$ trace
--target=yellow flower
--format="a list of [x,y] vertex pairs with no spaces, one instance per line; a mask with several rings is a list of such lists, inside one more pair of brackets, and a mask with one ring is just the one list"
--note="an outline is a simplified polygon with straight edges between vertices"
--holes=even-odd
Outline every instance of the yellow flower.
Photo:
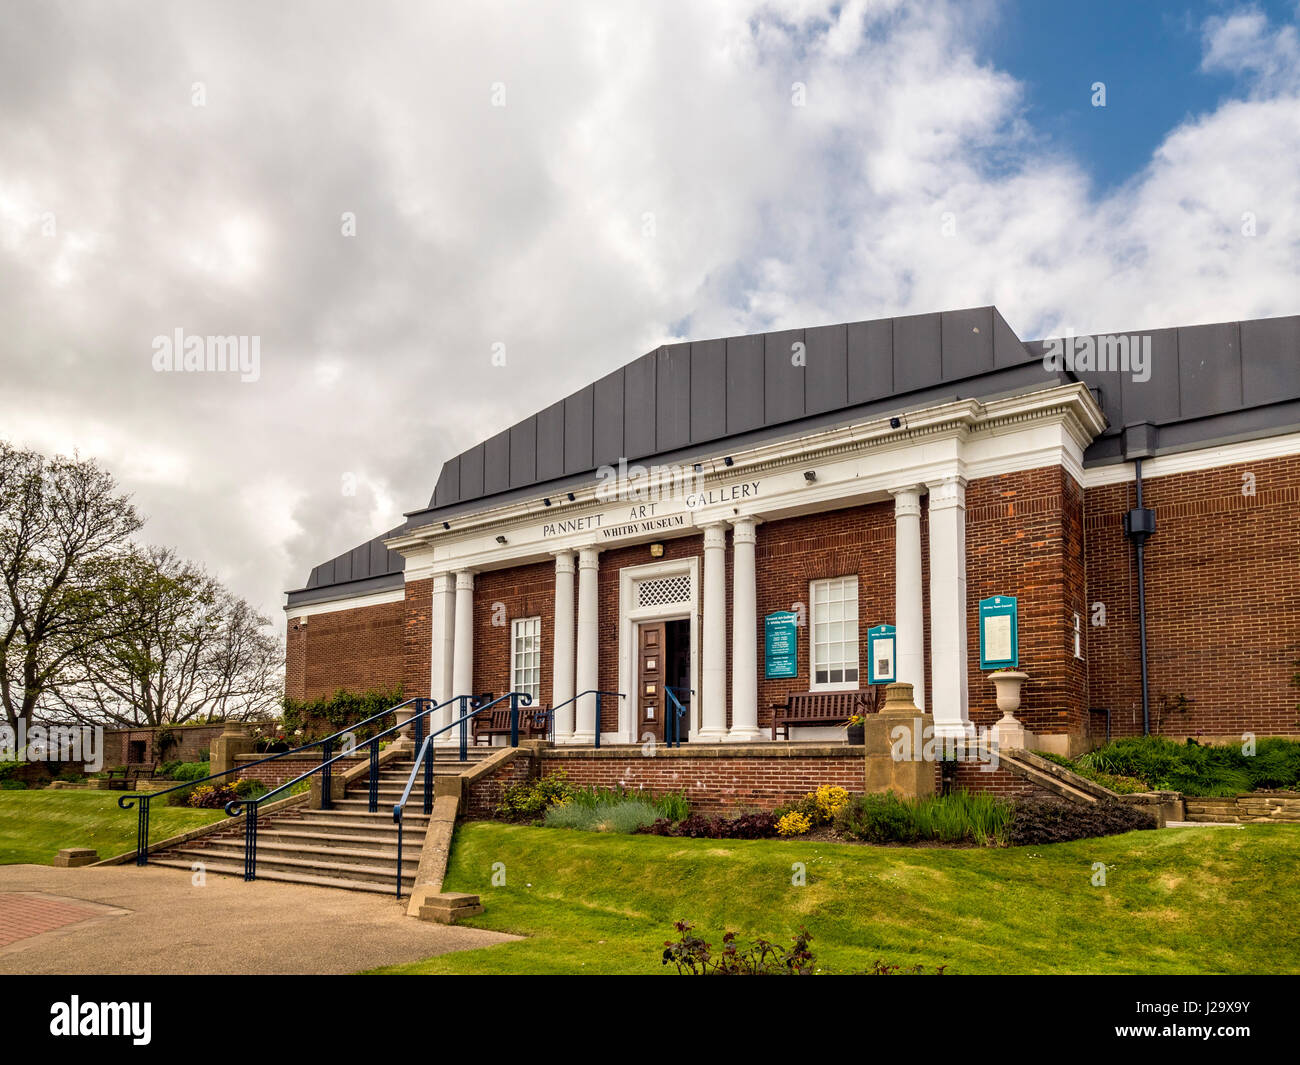
[[812,826],[811,818],[794,810],[780,817],[777,823],[777,831],[779,835],[784,836],[800,835],[808,832]]

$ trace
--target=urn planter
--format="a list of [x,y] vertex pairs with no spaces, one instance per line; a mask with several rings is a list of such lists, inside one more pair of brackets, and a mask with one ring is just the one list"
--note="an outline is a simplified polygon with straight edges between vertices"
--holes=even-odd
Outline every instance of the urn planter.
[[994,726],[994,736],[998,746],[1010,749],[1015,748],[1025,748],[1025,728],[1014,716],[1021,704],[1021,689],[1024,682],[1029,679],[1026,673],[1015,670],[1005,670],[991,674],[990,679],[995,686],[997,705],[1004,715]]

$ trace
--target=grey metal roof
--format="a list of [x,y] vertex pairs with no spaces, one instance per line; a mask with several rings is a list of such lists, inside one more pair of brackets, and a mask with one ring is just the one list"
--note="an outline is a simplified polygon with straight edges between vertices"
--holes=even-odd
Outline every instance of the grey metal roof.
[[[1136,382],[1130,374],[1096,371],[1056,372],[1043,366],[1044,341],[1021,342],[994,306],[661,346],[444,463],[428,507],[409,513],[407,522],[384,536],[477,509],[490,497],[494,503],[588,484],[599,466],[653,459],[665,463],[714,456],[792,432],[899,412],[956,397],[982,399],[1079,379],[1094,390],[1111,424],[1084,454],[1088,466],[1122,460],[1122,427],[1146,421],[1155,424],[1158,453],[1300,428],[1300,316],[1109,334],[1151,337],[1152,365],[1149,380]],[[403,559],[376,538],[314,569],[307,587],[290,593],[291,605],[384,583],[400,584]],[[798,366],[791,356],[802,342],[805,364]]]

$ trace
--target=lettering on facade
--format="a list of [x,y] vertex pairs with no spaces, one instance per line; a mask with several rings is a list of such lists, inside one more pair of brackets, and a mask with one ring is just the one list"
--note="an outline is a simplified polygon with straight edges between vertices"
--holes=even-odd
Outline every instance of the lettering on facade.
[[653,533],[665,530],[684,527],[686,523],[685,515],[676,515],[672,516],[650,519],[603,529],[603,535],[607,538],[613,538],[642,533]]
[[689,494],[685,498],[685,504],[688,509],[694,509],[744,499],[750,499],[758,496],[758,482],[748,482],[740,484]]
[[[598,514],[545,523],[541,527],[542,538],[548,538],[582,532],[599,531],[604,539],[619,538],[632,535],[649,535],[687,527],[688,523],[686,514],[663,515],[658,512],[664,505],[660,502],[641,502],[633,505],[616,515]],[[759,482],[755,481],[684,494],[682,502],[688,511],[741,500],[750,500],[759,497]],[[607,524],[604,519],[608,517],[614,524]]]

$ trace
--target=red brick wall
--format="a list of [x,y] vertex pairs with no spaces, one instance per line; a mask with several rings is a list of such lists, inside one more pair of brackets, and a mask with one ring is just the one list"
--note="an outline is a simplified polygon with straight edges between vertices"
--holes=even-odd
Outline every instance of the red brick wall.
[[540,701],[544,706],[552,703],[552,681],[554,622],[555,570],[553,561],[509,569],[480,573],[475,576],[474,604],[474,688],[476,693],[491,692],[497,697],[511,690],[511,656],[512,622],[517,619],[539,616],[541,620],[541,666]]
[[404,660],[403,694],[409,698],[431,696],[432,622],[432,579],[407,582],[405,590],[405,607],[403,640]]
[[806,622],[811,608],[809,589],[810,581],[857,574],[859,587],[859,640],[860,686],[867,686],[867,629],[882,623],[894,624],[894,507],[892,501],[762,524],[758,528],[757,561],[758,664],[759,727],[770,730],[773,702],[784,702],[790,693],[810,690],[811,682],[810,659],[810,636],[807,624],[797,632],[797,678],[763,679],[763,618],[774,611],[793,609],[799,602]]
[[[320,756],[289,756],[249,768],[243,769],[235,776],[240,779],[247,779],[260,781],[269,788],[273,788],[297,777],[320,765]],[[331,769],[334,774],[339,775],[362,763],[366,758],[359,757],[337,760]],[[249,762],[266,757],[263,753],[245,756],[238,756],[237,763]]]
[[978,725],[991,725],[999,718],[994,687],[980,668],[978,606],[981,599],[1000,594],[1018,596],[1020,668],[1031,676],[1022,691],[1022,709],[1017,715],[1027,729],[1037,733],[1083,733],[1087,727],[1085,663],[1073,655],[1074,613],[1086,620],[1083,562],[1082,491],[1072,477],[1060,467],[1043,468],[970,481],[966,491],[967,605],[968,671],[970,719]]
[[[986,794],[1005,799],[1015,799],[1037,794],[1048,794],[1031,782],[1001,766],[990,770],[975,762],[959,762],[953,785],[953,791],[965,791],[975,794]],[[936,795],[941,791],[941,765],[935,763],[935,779]]]
[[653,794],[684,790],[694,811],[705,813],[733,812],[744,807],[770,809],[798,799],[823,784],[839,786],[854,794],[863,792],[865,767],[861,752],[794,757],[721,756],[699,757],[664,756],[644,757],[637,753],[611,757],[552,749],[543,751],[541,773],[545,775],[562,769],[575,786],[643,788]]
[[527,780],[533,771],[532,758],[522,753],[493,773],[478,779],[468,786],[462,800],[462,815],[468,819],[484,819],[493,817],[504,796],[505,789],[514,784]]
[[400,688],[404,683],[405,651],[403,634],[406,606],[399,601],[311,615],[304,627],[293,617],[288,620],[286,694],[294,699],[312,699],[331,695],[340,688],[358,692],[382,688]]
[[[1171,736],[1238,736],[1242,733],[1300,735],[1300,691],[1290,684],[1300,650],[1300,457],[1286,457],[1144,480],[1144,505],[1156,510],[1157,531],[1145,550],[1151,731]],[[1138,613],[1135,552],[1123,533],[1122,515],[1137,503],[1133,483],[1094,488],[1087,492],[1085,524],[1089,603],[1105,604],[1105,627],[1085,626],[1089,662],[1088,697],[1090,706],[1110,708],[1113,735],[1141,734]],[[1160,699],[1182,694],[1192,701],[1185,712],[1162,708]],[[1254,474],[1255,495],[1242,495],[1243,474]]]

